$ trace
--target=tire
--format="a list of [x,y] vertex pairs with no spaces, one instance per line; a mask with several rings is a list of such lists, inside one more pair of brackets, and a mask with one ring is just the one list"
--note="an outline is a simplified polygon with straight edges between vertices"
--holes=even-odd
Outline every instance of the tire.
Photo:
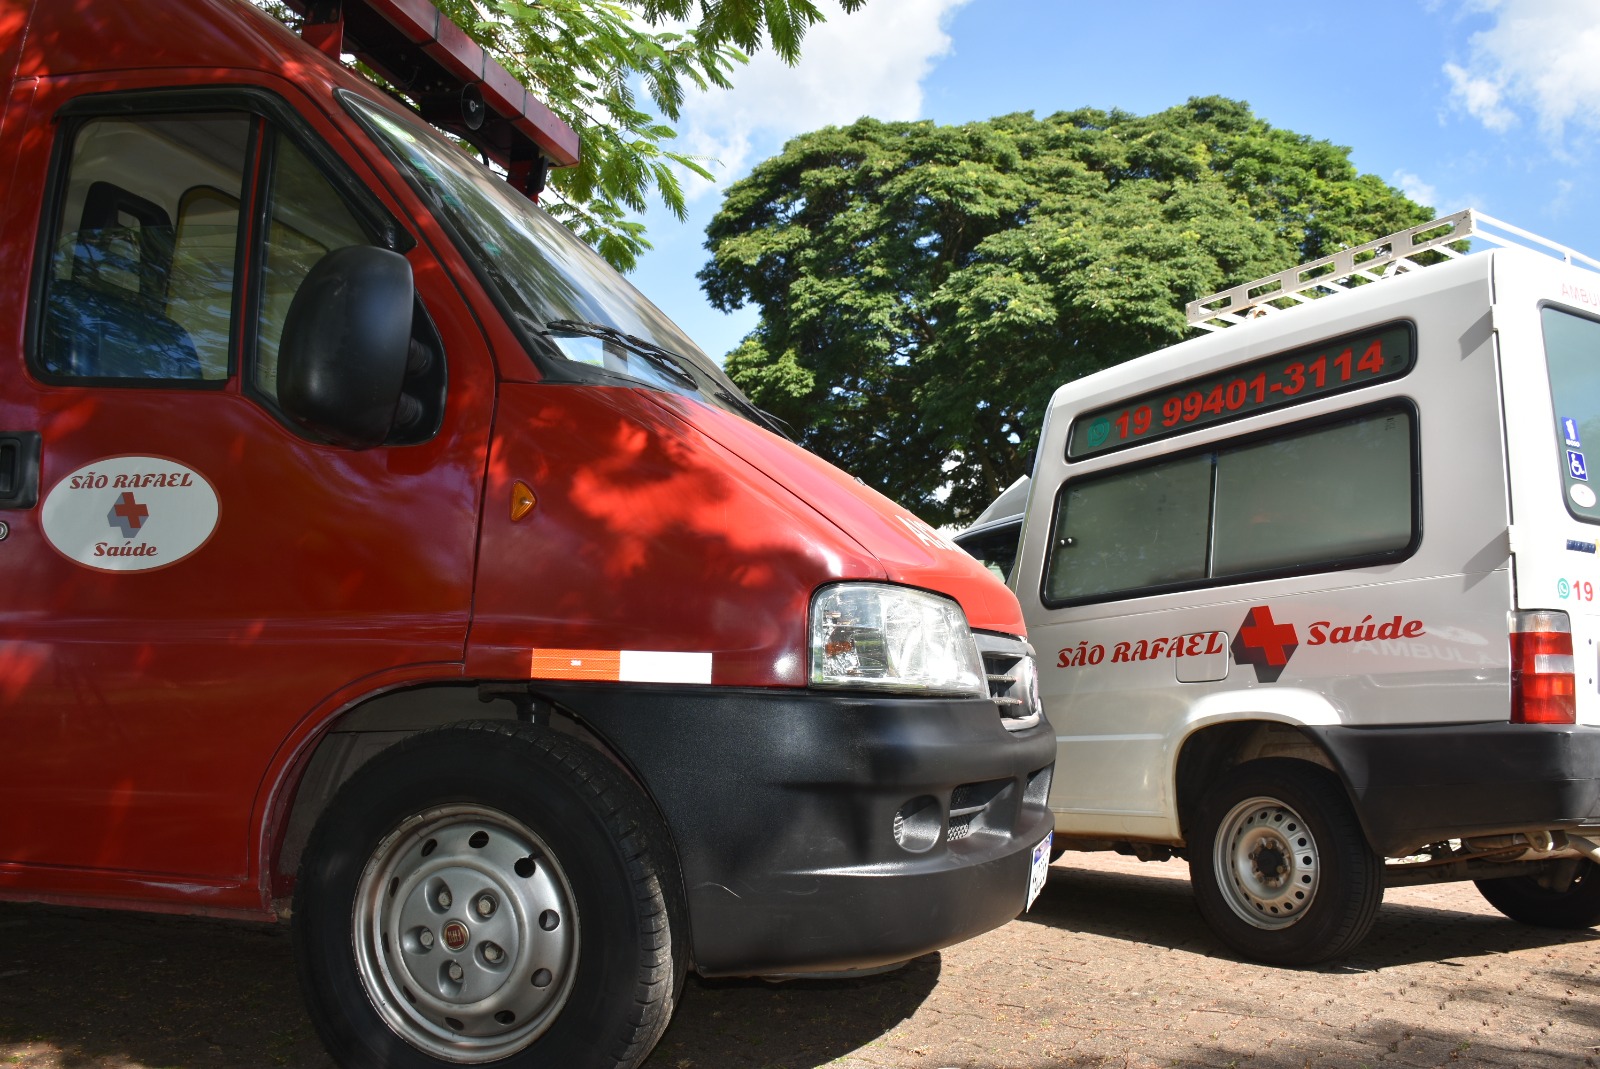
[[634,1068],[648,1055],[668,1023],[685,975],[685,934],[680,883],[664,827],[642,795],[618,769],[581,743],[543,728],[498,721],[455,725],[415,735],[374,757],[342,787],[312,834],[298,878],[292,919],[299,977],[312,1020],[335,1061],[346,1069],[434,1069],[467,1066]]
[[1304,966],[1336,957],[1355,947],[1370,931],[1383,895],[1383,861],[1370,849],[1338,780],[1328,770],[1303,762],[1270,758],[1235,767],[1204,796],[1198,808],[1190,851],[1191,879],[1201,914],[1215,933],[1232,949],[1248,958],[1275,965]]
[[1600,924],[1600,866],[1587,859],[1580,861],[1570,884],[1563,890],[1554,890],[1542,883],[1540,877],[1530,875],[1475,881],[1476,886],[1486,900],[1508,918],[1532,926],[1571,930],[1588,928]]

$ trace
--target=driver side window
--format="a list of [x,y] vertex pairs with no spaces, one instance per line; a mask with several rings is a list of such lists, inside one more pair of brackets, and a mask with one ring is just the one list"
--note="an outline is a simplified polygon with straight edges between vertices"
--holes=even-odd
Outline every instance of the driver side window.
[[65,187],[60,196],[46,275],[38,358],[41,372],[62,379],[221,386],[229,376],[241,194],[254,117],[236,114],[91,119],[71,130]]
[[[348,179],[277,100],[240,90],[239,106],[187,113],[170,106],[189,97],[180,91],[139,94],[153,104],[145,115],[120,100],[63,110],[50,219],[39,267],[29,366],[46,382],[76,386],[227,389],[232,382],[299,434],[308,433],[279,406],[280,349],[290,306],[311,269],[330,253],[352,246],[404,246],[406,238],[385,210]],[[413,444],[430,438],[442,421],[447,386],[443,346],[422,305],[417,302],[401,398],[388,444]]]

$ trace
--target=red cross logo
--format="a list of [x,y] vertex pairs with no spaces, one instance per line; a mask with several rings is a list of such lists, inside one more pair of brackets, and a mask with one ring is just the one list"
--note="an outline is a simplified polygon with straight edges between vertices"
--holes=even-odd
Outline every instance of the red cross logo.
[[1298,644],[1298,637],[1293,624],[1274,622],[1269,606],[1257,606],[1250,610],[1239,628],[1231,648],[1235,662],[1254,666],[1259,682],[1277,682]]
[[121,529],[124,537],[130,539],[136,537],[149,515],[148,507],[137,502],[131,492],[124,492],[119,496],[108,517],[108,523]]

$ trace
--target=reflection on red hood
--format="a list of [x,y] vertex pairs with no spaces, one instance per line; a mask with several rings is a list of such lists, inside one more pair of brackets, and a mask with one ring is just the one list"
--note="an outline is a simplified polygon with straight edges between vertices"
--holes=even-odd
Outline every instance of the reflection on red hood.
[[1016,596],[976,560],[921,519],[848,474],[794,444],[750,422],[709,406],[671,394],[651,393],[651,397],[700,432],[745,461],[816,512],[880,562],[889,580],[957,598],[973,628],[1021,636],[1026,632]]

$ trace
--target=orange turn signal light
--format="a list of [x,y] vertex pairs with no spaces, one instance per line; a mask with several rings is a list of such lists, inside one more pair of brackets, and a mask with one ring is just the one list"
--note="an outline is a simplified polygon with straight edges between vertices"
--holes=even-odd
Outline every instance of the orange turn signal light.
[[513,483],[511,495],[511,520],[515,522],[526,516],[535,506],[537,498],[530,486],[521,480],[517,480]]

